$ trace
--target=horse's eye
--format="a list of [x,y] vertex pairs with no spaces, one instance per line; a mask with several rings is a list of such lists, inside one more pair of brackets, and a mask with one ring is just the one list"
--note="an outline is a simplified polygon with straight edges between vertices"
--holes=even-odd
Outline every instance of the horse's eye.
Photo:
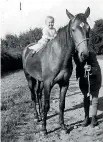
[[76,31],[74,30],[76,29],[72,29],[72,32]]

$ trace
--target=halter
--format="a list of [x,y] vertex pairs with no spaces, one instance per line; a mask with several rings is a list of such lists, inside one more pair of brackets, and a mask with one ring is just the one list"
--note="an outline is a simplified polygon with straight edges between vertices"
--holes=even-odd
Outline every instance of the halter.
[[[89,40],[89,38],[84,38],[83,40],[76,45],[75,50],[77,50],[77,47],[83,42]],[[71,30],[70,33],[71,38],[73,38],[72,35]],[[75,16],[74,20],[76,18]],[[71,24],[71,21],[70,22]]]
[[[89,38],[86,38],[84,39],[77,44],[75,48],[76,51],[77,49],[77,47],[83,42],[89,40]],[[71,32],[70,33],[71,38],[73,38]]]
[[83,42],[89,40],[89,38],[86,38],[84,39],[76,45],[75,49],[77,49],[78,46]]

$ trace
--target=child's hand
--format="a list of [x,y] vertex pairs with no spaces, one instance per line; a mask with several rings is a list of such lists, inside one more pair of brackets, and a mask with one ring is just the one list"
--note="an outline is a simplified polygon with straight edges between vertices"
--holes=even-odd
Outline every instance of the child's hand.
[[55,37],[51,37],[50,40],[53,40],[54,38]]
[[54,39],[57,35],[56,33],[54,36]]
[[85,65],[84,68],[86,71],[91,71],[91,66],[89,65]]

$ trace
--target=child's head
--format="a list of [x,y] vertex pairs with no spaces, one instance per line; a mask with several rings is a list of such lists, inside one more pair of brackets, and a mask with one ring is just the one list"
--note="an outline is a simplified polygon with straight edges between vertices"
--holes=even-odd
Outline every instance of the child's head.
[[48,27],[48,28],[52,29],[54,25],[54,18],[51,16],[47,16],[45,22],[45,23]]

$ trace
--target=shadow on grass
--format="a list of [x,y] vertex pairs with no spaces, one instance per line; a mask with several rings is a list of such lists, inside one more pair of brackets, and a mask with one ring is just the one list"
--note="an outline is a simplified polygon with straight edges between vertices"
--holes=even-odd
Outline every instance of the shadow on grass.
[[[71,94],[66,95],[66,97],[68,97],[79,94],[82,92],[80,91],[76,92],[75,92]],[[53,96],[51,96],[51,100],[59,100],[58,96],[57,98],[53,98]]]
[[[72,111],[83,107],[83,103],[79,103],[81,104],[76,105],[69,109],[66,109],[64,112]],[[60,114],[58,113],[48,116],[47,120],[48,119],[49,119],[58,115]]]
[[[66,109],[65,112],[71,111],[82,108],[83,106],[83,102],[81,103],[76,105],[69,109]],[[100,97],[99,100],[99,105],[98,110],[103,111],[103,97]],[[48,116],[47,120],[48,119],[49,119],[58,115],[60,114],[58,113]],[[102,113],[99,117],[99,119],[101,115],[103,118],[103,114]],[[80,93],[79,91],[78,93]],[[74,94],[73,93],[73,95],[74,95]],[[68,94],[68,96],[69,96],[69,95]]]
[[[71,124],[66,126],[67,128],[67,134],[68,134],[73,130],[75,125],[79,127],[80,126],[81,126],[82,121],[83,120],[72,123]],[[53,130],[48,131],[48,135],[49,134],[61,129],[62,128],[58,127]]]

